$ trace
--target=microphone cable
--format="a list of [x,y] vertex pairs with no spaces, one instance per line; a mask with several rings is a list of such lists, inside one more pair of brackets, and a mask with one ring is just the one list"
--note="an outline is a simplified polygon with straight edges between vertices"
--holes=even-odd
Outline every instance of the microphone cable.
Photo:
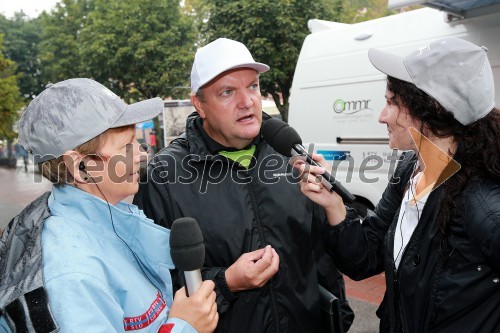
[[121,236],[117,233],[114,223],[114,221],[111,209],[109,202],[106,197],[97,184],[91,175],[90,175],[85,171],[86,174],[91,178],[93,183],[94,183],[106,202],[110,215],[112,227],[115,234],[120,240],[129,250],[132,254],[138,265],[142,273],[145,277],[158,292],[159,292],[163,300],[163,294],[160,289],[157,286],[148,276],[144,270],[138,257],[128,244],[128,243],[123,240]]

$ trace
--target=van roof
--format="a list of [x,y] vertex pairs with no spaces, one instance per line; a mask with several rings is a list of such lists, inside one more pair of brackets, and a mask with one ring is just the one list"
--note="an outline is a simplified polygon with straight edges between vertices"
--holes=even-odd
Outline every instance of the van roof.
[[418,4],[437,9],[461,18],[467,18],[479,16],[495,12],[500,11],[500,0],[464,0],[460,1],[452,0],[435,0],[431,1],[421,0],[388,0],[388,5],[389,9],[395,9],[410,5]]

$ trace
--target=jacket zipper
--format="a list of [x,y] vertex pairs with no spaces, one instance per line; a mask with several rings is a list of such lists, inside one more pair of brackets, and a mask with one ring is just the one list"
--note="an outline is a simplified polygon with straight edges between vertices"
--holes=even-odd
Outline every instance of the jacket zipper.
[[[257,226],[259,234],[264,244],[267,244],[267,241],[265,239],[264,234],[260,220],[258,214],[257,206],[253,191],[251,186],[251,182],[247,184],[250,195],[252,204],[255,214],[255,219]],[[278,312],[277,308],[275,291],[274,287],[272,283],[272,277],[269,282],[269,286],[271,295],[271,300],[273,312],[276,324],[276,332],[280,332],[279,323]]]
[[[400,324],[402,332],[406,332],[405,329],[407,321],[406,322],[405,313],[401,307],[402,302],[400,294],[399,273],[400,270],[396,267],[394,259],[393,258],[394,273],[394,277],[393,277],[395,293],[397,294],[395,299],[396,299],[398,303],[397,305],[400,318]],[[414,239],[419,236],[424,231],[424,227],[422,220],[425,211],[426,213],[430,206],[426,204],[429,202],[429,197],[426,203],[419,218],[418,223],[416,227],[403,251],[399,265],[402,266],[407,255],[407,249],[414,243]],[[393,234],[393,242],[395,236]],[[392,255],[394,258],[394,253]]]

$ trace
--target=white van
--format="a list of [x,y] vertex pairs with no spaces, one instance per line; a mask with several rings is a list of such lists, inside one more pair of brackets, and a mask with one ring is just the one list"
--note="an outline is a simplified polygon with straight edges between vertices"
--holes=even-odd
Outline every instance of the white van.
[[434,9],[425,8],[351,25],[315,20],[309,20],[309,27],[312,32],[304,41],[295,71],[291,92],[288,123],[298,131],[306,147],[312,144],[311,149],[324,155],[334,166],[333,174],[357,199],[353,206],[360,208],[373,208],[379,200],[390,176],[394,170],[396,155],[388,147],[387,127],[378,123],[378,117],[385,103],[386,76],[372,66],[367,55],[368,48],[379,48],[398,54],[405,55],[437,39],[449,36],[462,38],[479,45],[487,46],[489,59],[493,68],[496,85],[496,105],[500,107],[500,11],[472,18],[455,18],[450,20],[451,16]]

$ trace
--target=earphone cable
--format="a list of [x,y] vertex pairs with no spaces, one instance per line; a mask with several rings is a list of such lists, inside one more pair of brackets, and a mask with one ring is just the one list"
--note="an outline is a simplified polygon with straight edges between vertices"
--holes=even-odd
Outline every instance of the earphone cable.
[[[417,224],[420,220],[420,213],[418,205],[418,203],[415,198],[415,193],[413,188],[414,184],[413,180],[418,167],[418,162],[416,162],[414,167],[413,174],[409,181],[409,188],[408,190],[412,193],[409,193],[414,199],[417,212]],[[406,207],[402,215],[399,227],[400,231],[401,241],[401,246],[395,259],[394,258],[394,263],[396,263],[399,257],[399,256],[402,252],[404,253],[403,247],[404,241],[402,229],[402,226],[404,222],[404,218],[406,211]],[[407,244],[404,248],[406,249]]]
[[101,194],[105,200],[107,204],[110,215],[112,227],[115,234],[120,240],[129,250],[132,254],[138,265],[142,273],[145,277],[157,291],[161,294],[163,299],[163,295],[160,289],[156,285],[148,276],[144,270],[136,254],[126,242],[120,237],[115,228],[114,221],[111,209],[109,202],[104,194],[101,190],[98,185],[94,180],[92,176],[88,175],[92,180]]

